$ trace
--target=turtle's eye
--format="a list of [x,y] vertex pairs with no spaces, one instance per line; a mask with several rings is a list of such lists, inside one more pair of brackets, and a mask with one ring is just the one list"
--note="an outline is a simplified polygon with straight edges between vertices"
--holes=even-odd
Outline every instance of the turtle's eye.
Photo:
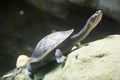
[[99,15],[101,12],[101,10],[98,10],[96,13],[96,15]]

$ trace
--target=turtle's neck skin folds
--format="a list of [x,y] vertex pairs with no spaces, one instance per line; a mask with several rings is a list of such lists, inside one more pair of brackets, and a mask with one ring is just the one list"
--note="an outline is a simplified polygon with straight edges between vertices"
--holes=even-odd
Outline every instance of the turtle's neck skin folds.
[[72,40],[76,42],[81,41],[86,38],[88,34],[93,30],[91,29],[94,29],[101,20],[103,14],[101,10],[99,10],[91,16],[86,23],[86,24],[81,31],[76,34],[72,36],[71,37]]

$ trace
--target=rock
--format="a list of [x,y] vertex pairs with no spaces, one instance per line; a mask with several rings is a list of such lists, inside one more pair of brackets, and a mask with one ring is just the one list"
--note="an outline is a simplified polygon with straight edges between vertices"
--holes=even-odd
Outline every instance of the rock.
[[68,5],[66,4],[68,4],[66,0],[38,0],[32,1],[34,0],[30,1],[32,0],[27,0],[27,1],[36,6],[36,7],[48,12],[49,12],[54,15],[58,17],[62,17],[62,18],[66,17],[67,13],[68,9],[67,11]]
[[120,53],[120,45],[120,35],[113,35],[115,36],[110,36],[104,39],[89,43],[88,46],[84,46],[81,48],[69,54],[66,62],[64,67],[62,68],[60,67],[56,68],[48,73],[44,75],[44,80],[120,80],[120,75],[119,77],[120,71]]
[[[99,9],[103,10],[106,15],[110,17],[119,22],[120,22],[120,17],[119,13],[120,15],[120,9],[119,7],[120,3],[119,5],[120,1],[119,0],[113,1],[115,0],[27,0],[27,1],[36,6],[36,7],[48,12],[58,17],[62,18],[66,18],[66,16],[69,17],[69,11],[72,5],[72,7],[73,7],[77,5],[77,6],[86,7],[94,9]],[[76,8],[79,9],[79,7]],[[81,11],[83,11],[82,9]]]
[[24,55],[20,55],[20,57],[19,55],[16,63],[16,67],[18,68],[26,65],[30,58],[28,56]]
[[[120,71],[120,45],[120,35],[111,35],[113,36],[109,36],[103,39],[97,40],[93,42],[91,42],[82,46],[81,48],[71,52],[68,56],[66,61],[64,65],[60,64],[60,65],[55,63],[51,63],[44,67],[39,69],[39,70],[35,75],[35,80],[41,80],[39,79],[48,80],[120,80],[120,75],[119,77]],[[15,80],[19,80],[17,79],[21,77],[22,74],[22,78],[22,79],[26,80],[30,80],[28,76],[23,76],[23,74],[26,75],[28,73],[25,67],[21,72],[25,72],[16,76],[18,77],[15,77]],[[28,79],[25,78],[27,77]],[[4,79],[7,80],[9,79]]]

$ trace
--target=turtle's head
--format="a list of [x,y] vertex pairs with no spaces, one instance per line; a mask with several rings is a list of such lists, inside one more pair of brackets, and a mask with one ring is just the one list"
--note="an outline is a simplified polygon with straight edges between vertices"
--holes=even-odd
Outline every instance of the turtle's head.
[[97,12],[95,13],[88,19],[87,24],[89,24],[89,27],[93,28],[92,27],[94,28],[101,20],[103,13],[101,10],[97,10],[99,11],[95,11]]
[[80,31],[76,34],[70,37],[76,41],[80,41],[84,39],[85,37],[86,39],[86,37],[97,25],[101,20],[102,18],[103,12],[100,10],[96,11],[87,21],[86,24],[81,31]]

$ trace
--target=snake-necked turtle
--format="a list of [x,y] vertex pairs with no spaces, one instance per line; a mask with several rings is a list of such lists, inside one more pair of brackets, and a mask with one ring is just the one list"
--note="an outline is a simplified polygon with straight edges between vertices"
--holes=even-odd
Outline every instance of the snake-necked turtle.
[[59,63],[61,63],[65,61],[66,57],[61,54],[64,53],[64,55],[67,51],[71,51],[71,48],[75,45],[77,45],[79,48],[79,44],[78,42],[84,39],[92,30],[92,29],[96,27],[96,26],[100,21],[102,17],[103,12],[102,14],[101,10],[99,10],[91,16],[86,23],[86,24],[81,31],[76,34],[73,35],[73,33],[74,29],[73,29],[66,31],[60,31],[52,33],[46,36],[41,40],[40,40],[35,48],[31,57],[30,63],[28,68],[29,74],[29,75],[33,75],[36,70],[41,67],[52,61],[56,60]]

